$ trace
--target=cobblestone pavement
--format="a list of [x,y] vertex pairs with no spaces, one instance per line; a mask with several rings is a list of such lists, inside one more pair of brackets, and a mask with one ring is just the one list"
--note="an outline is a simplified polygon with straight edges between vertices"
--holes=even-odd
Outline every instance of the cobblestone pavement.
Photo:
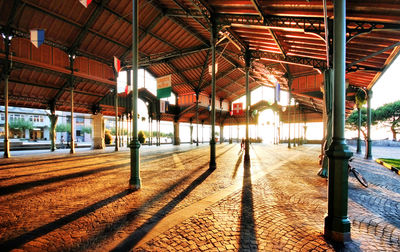
[[353,163],[371,184],[365,190],[353,177],[349,177],[349,216],[352,222],[352,242],[341,248],[332,246],[323,239],[323,222],[326,211],[326,180],[317,176],[319,146],[300,146],[289,150],[283,145],[277,146],[256,144],[251,147],[251,166],[244,166],[239,145],[217,145],[217,170],[208,171],[209,150],[208,146],[153,147],[143,148],[141,159],[141,176],[144,187],[138,192],[127,191],[130,170],[129,151],[88,153],[69,156],[46,156],[0,160],[0,251],[18,249],[30,251],[123,251],[127,250],[142,251],[242,251],[303,250],[396,251],[400,249],[400,219],[398,215],[400,208],[400,183],[399,176],[373,162],[357,156]]

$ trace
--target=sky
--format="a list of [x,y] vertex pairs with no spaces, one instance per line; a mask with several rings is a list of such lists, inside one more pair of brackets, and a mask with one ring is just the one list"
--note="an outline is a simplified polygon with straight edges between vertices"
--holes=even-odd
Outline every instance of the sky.
[[[371,102],[372,108],[376,108],[390,102],[400,100],[400,57],[397,57],[372,88],[373,92],[373,97]],[[273,142],[273,125],[276,119],[271,111],[263,111],[260,116],[260,123],[258,127],[250,127],[250,137],[261,137],[265,139],[265,142]],[[251,92],[251,103],[253,104],[261,100],[265,100],[273,102],[274,96],[274,89],[267,87],[261,87]],[[139,88],[144,87],[156,95],[156,79],[142,69],[140,69],[138,78],[139,82]],[[322,123],[309,123],[307,133],[309,139],[321,139],[323,134]],[[146,117],[146,122],[138,124],[139,130],[149,130],[147,110],[146,105],[139,98],[138,103],[138,113],[142,116]],[[238,131],[240,139],[245,134],[244,127],[235,127],[230,128],[225,126],[224,133],[226,139],[231,133],[233,137],[237,137]],[[184,142],[189,141],[189,136],[190,128],[189,124],[181,123],[180,131],[181,141]],[[372,139],[382,139],[387,137],[391,137],[390,131],[386,130],[376,130],[372,132]],[[118,92],[124,92],[126,83],[126,72],[121,72],[118,81]],[[199,139],[204,138],[210,134],[210,126],[206,126],[202,129],[200,125],[199,130]],[[162,131],[166,133],[173,132],[173,127],[171,122],[162,122]],[[284,106],[288,105],[288,99],[287,92],[281,90],[281,99],[280,104]],[[288,130],[287,125],[283,126],[282,135],[285,139]],[[233,102],[241,102],[245,105],[245,96]],[[354,136],[354,132],[346,132],[346,137],[350,138]],[[173,96],[167,99],[172,105],[175,101],[175,97]],[[195,126],[193,135],[195,136],[197,128]],[[219,133],[219,127],[215,130]]]
[[398,58],[392,63],[387,70],[375,84],[372,89],[373,93],[371,104],[371,108],[376,108],[381,106],[385,104],[400,100],[400,57],[396,57]]

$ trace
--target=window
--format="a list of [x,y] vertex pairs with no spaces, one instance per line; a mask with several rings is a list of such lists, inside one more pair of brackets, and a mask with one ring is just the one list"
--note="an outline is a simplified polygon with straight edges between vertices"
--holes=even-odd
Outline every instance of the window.
[[3,121],[5,120],[5,115],[6,114],[2,113],[0,115],[0,120]]
[[82,117],[76,117],[75,120],[76,125],[84,125],[84,118]]
[[22,118],[20,114],[10,114],[9,118],[11,122],[14,121],[16,121]]
[[39,116],[40,122],[44,122],[44,120],[43,116]]

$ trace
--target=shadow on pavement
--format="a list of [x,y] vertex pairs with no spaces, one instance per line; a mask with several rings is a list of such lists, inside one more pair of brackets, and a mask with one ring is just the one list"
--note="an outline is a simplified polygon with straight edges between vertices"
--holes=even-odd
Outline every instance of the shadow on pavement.
[[0,244],[1,251],[7,250],[11,250],[17,248],[22,245],[42,236],[47,234],[59,228],[80,218],[86,215],[95,211],[100,208],[105,206],[129,194],[130,192],[127,188],[126,190],[105,199],[97,202],[82,209],[71,214],[65,216],[59,219],[37,228],[27,233],[21,235],[17,237],[4,242],[4,243]]
[[[108,166],[95,169],[69,174],[57,176],[39,180],[26,182],[21,183],[2,187],[0,187],[0,196],[2,196],[18,192],[24,190],[32,188],[37,186],[41,186],[66,180],[75,178],[79,178],[90,175],[105,171],[121,168],[130,163],[126,162],[121,164]],[[84,167],[86,166],[81,166]]]
[[156,225],[169,213],[198,186],[207,179],[207,177],[214,171],[212,170],[208,169],[196,179],[184,190],[180,194],[175,197],[166,205],[162,208],[131,234],[111,251],[127,251],[132,249],[147,233],[151,231],[154,226]]
[[241,207],[240,230],[239,251],[258,251],[258,247],[257,243],[255,227],[254,211],[253,198],[252,184],[251,177],[251,172],[250,170],[251,166],[249,162],[244,162],[244,170],[242,192]]
[[232,180],[233,179],[236,177],[237,173],[239,167],[241,162],[242,162],[243,153],[242,150],[239,154],[239,156],[235,165],[234,171],[232,176]]

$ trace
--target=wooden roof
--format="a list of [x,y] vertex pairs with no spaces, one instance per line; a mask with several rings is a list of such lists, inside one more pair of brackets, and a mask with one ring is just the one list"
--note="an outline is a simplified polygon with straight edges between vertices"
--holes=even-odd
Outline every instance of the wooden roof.
[[[139,39],[140,65],[156,77],[172,74],[172,87],[174,92],[179,95],[200,91],[210,95],[211,79],[207,69],[211,62],[210,43],[210,32],[212,23],[219,27],[217,53],[218,68],[217,79],[217,98],[230,102],[245,94],[244,61],[244,52],[250,49],[253,59],[251,68],[250,89],[262,86],[274,86],[274,78],[280,83],[283,90],[287,90],[289,81],[306,76],[319,74],[333,62],[328,56],[332,49],[333,1],[327,1],[327,26],[324,20],[324,10],[323,1],[305,0],[239,0],[140,0],[139,5]],[[48,108],[50,102],[55,100],[57,110],[70,110],[70,95],[68,81],[70,73],[68,55],[75,54],[74,74],[76,110],[80,112],[90,112],[116,85],[112,66],[113,55],[120,58],[124,66],[129,66],[131,61],[132,29],[132,0],[94,0],[86,9],[76,0],[0,0],[0,30],[4,33],[12,31],[14,36],[11,45],[13,68],[10,76],[9,105],[40,108]],[[351,86],[371,88],[384,70],[397,54],[400,37],[400,0],[371,1],[349,0],[347,4],[347,41],[346,55],[347,71],[346,78]],[[303,106],[322,112],[321,94],[312,95],[299,84],[293,94]],[[35,28],[45,29],[45,43],[38,49],[29,42],[29,30]],[[4,63],[4,41],[0,39],[0,59]],[[0,89],[4,91],[4,82],[0,82]],[[325,34],[328,29],[328,42],[326,43]],[[354,104],[348,102],[348,110]],[[3,91],[0,98],[4,100]]]

